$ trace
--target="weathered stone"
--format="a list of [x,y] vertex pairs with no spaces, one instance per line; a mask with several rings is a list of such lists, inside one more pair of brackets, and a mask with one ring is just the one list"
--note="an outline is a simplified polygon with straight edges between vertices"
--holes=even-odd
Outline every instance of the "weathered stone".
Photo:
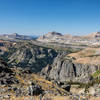
[[74,63],[72,59],[68,59],[70,58],[66,57],[66,53],[64,54],[58,55],[54,60],[53,64],[46,66],[48,67],[43,68],[43,70],[41,72],[43,76],[47,76],[47,79],[61,82],[71,82],[69,81],[76,82],[85,83],[83,82],[87,83],[90,82],[92,79],[93,78],[89,75],[95,72],[96,70],[100,69],[100,68],[99,66],[91,65],[86,65],[78,63]]
[[39,95],[43,93],[43,91],[41,87],[42,86],[40,86],[36,84],[31,84],[28,88],[28,93],[30,96]]

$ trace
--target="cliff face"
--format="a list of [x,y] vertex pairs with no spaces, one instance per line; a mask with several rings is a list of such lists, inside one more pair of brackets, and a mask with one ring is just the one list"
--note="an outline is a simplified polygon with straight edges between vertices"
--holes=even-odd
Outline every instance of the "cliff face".
[[73,61],[74,60],[68,57],[65,56],[67,55],[59,55],[54,59],[54,63],[52,65],[48,65],[47,67],[42,70],[42,75],[47,76],[47,78],[51,78],[49,79],[54,80],[62,82],[70,82],[70,81],[74,82],[78,82],[85,83],[90,81],[91,79],[90,75],[94,73],[95,72],[100,69],[100,67],[95,65],[90,65],[78,63],[76,63]]

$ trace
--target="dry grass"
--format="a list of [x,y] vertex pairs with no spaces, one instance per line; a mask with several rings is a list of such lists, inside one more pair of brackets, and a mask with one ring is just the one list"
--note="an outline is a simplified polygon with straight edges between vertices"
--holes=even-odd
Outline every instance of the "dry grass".
[[70,56],[68,57],[75,58],[74,61],[74,62],[78,63],[87,64],[96,65],[100,65],[100,59],[99,61],[100,57],[100,48],[87,48],[77,53],[72,53],[67,56]]
[[[40,97],[38,96],[29,96],[23,97],[25,96],[21,97],[18,97],[12,96],[11,99],[8,100],[40,100]],[[41,99],[43,100],[45,98],[50,98],[52,100],[71,100],[73,99],[69,96],[52,96],[48,95],[50,96],[46,96]],[[100,100],[100,97],[94,97],[90,96],[92,97],[86,97],[90,99],[88,100]],[[4,99],[2,100],[6,100],[8,99]],[[82,98],[84,97],[79,97]],[[84,98],[84,100],[85,100],[85,99]]]
[[[46,80],[42,77],[38,75],[31,73],[33,74],[25,74],[27,73],[24,74],[18,70],[15,70],[17,74],[16,75],[15,77],[19,80],[19,85],[21,85],[26,89],[30,84],[30,82],[33,82],[41,86],[43,90],[48,90],[46,91],[50,90],[54,92],[54,93],[58,93],[59,90],[62,94],[67,94],[67,92],[63,89],[58,87],[58,86],[51,82],[47,80]],[[22,74],[21,75],[21,73],[22,73]],[[18,84],[17,85],[18,87]],[[57,92],[57,90],[58,90],[58,91]]]
[[[40,100],[40,97],[38,96],[29,96],[23,97],[25,96],[21,97],[18,97],[12,96],[11,99],[8,100]],[[46,96],[41,99],[43,100],[45,98],[50,98],[52,100],[71,100],[69,96],[52,96],[48,95],[50,96]],[[6,100],[8,99],[4,99],[2,100]]]
[[[47,94],[52,95],[54,94],[52,93],[57,94],[59,93],[59,90],[63,96],[63,94],[68,94],[64,89],[60,88],[51,82],[46,80],[40,76],[35,74],[30,74],[24,73],[19,70],[15,69],[12,70],[16,73],[15,78],[18,79],[19,83],[17,84],[12,84],[11,87],[16,87],[21,88],[25,90],[25,94],[27,91],[28,86],[29,88],[30,82],[30,81],[35,83],[41,86],[43,90],[49,91],[53,91],[52,92]],[[32,99],[33,100],[40,100],[39,97],[38,95],[38,97],[34,96],[34,97],[29,96],[25,96],[25,97],[22,95],[21,95],[18,97],[14,96],[16,95],[15,90],[14,92],[12,88],[9,92],[8,89],[7,88],[9,87],[5,86],[2,86],[4,87],[0,87],[6,89],[7,91],[4,93],[5,92],[1,93],[6,95],[9,94],[11,99],[8,100],[31,100],[31,99],[31,98],[35,98],[36,99]],[[56,100],[55,98],[54,100]],[[62,98],[61,100],[63,100]]]
[[100,100],[100,97],[91,97],[90,100]]

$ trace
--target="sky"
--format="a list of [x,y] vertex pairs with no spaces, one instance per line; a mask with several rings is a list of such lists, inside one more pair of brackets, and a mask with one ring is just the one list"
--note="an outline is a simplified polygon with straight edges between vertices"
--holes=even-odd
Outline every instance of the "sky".
[[100,31],[100,0],[0,0],[0,34],[4,34],[17,33],[27,35],[41,35],[52,31],[56,31],[62,33],[62,34],[66,34],[81,35],[88,34],[92,32],[95,32]]

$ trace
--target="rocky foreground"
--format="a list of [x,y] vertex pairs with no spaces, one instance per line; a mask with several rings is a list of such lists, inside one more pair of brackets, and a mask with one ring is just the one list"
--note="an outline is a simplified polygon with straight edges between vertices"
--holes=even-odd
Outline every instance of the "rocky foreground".
[[[38,100],[80,100],[78,99],[83,100],[99,100],[99,97],[95,97],[95,99],[88,99],[93,97],[91,96],[90,96],[85,93],[81,94],[83,93],[77,94],[72,91],[73,90],[69,91],[70,90],[70,86],[66,84],[66,89],[64,88],[59,87],[59,86],[52,82],[48,81],[41,77],[37,75],[32,73],[28,70],[26,69],[18,68],[14,67],[10,68],[9,67],[4,61],[0,60],[0,100],[35,100],[33,99]],[[79,88],[77,87],[78,90],[82,91],[82,88]]]

